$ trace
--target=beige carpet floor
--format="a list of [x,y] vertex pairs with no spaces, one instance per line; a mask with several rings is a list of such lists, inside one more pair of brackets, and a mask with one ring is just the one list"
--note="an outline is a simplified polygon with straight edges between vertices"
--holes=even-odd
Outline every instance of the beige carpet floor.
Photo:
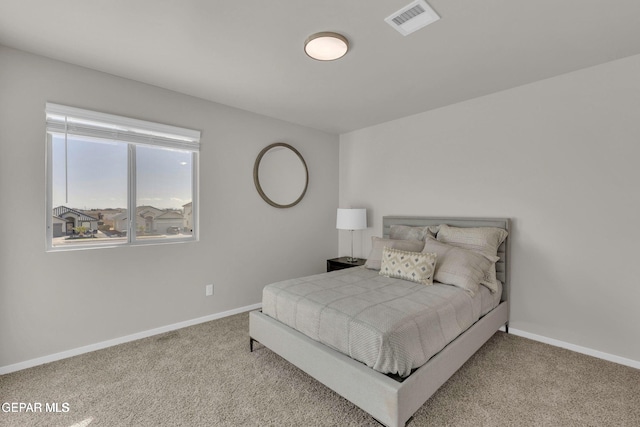
[[[244,313],[10,374],[0,377],[0,402],[43,403],[68,403],[67,413],[0,413],[0,426],[346,426],[378,426],[367,414],[259,344],[254,354],[248,351],[248,315]],[[511,335],[498,332],[416,413],[409,426],[640,426],[640,371]]]

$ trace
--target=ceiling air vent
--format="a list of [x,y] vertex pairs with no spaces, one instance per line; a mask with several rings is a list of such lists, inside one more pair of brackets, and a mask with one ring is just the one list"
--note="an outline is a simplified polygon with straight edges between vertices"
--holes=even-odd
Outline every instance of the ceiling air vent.
[[415,31],[440,19],[439,15],[423,0],[416,0],[393,14],[386,18],[385,21],[403,35],[405,36]]

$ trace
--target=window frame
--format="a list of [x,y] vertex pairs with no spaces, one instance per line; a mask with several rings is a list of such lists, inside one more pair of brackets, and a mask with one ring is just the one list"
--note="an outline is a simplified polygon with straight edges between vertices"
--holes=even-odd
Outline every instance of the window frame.
[[[199,163],[200,131],[183,128],[71,107],[46,102],[46,151],[45,160],[46,200],[45,231],[47,252],[170,244],[199,241]],[[67,246],[53,246],[53,134],[62,134],[65,138],[69,135],[76,137],[86,137],[118,142],[127,144],[127,230],[126,241],[85,244],[79,243]],[[135,216],[128,213],[137,212],[137,176],[136,149],[137,145],[163,149],[173,149],[191,152],[191,188],[192,232],[190,236],[163,238],[146,237],[141,240],[137,234]]]

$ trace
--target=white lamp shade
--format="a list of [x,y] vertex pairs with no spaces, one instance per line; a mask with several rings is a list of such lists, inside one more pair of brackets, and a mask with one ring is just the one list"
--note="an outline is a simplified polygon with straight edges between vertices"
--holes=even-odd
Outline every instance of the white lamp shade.
[[366,209],[344,209],[338,208],[337,213],[336,228],[343,230],[358,230],[367,228],[366,213]]

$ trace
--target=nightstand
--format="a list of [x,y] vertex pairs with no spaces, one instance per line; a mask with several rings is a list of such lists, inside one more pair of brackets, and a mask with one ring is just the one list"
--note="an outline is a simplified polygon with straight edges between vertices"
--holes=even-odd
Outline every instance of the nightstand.
[[364,265],[367,259],[362,259],[358,258],[355,262],[348,262],[347,259],[349,257],[341,257],[327,260],[327,272],[360,266]]

